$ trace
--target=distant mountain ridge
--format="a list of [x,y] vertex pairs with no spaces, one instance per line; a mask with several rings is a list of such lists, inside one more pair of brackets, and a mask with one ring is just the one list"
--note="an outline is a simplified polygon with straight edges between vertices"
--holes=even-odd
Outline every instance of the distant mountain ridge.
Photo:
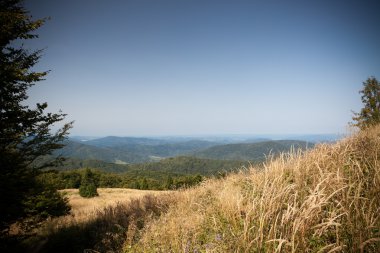
[[118,149],[103,147],[99,147],[87,144],[87,142],[78,142],[69,140],[65,142],[65,146],[62,149],[55,151],[54,155],[60,155],[66,157],[87,160],[99,160],[112,163],[116,163],[118,160],[123,161],[129,163],[136,163],[141,162],[146,160],[145,157],[137,153],[126,152],[117,150]]
[[125,146],[144,145],[158,145],[168,143],[170,142],[160,139],[155,139],[139,137],[126,137],[110,136],[106,136],[108,137],[104,137],[90,140],[86,141],[86,145],[91,145],[99,147],[116,147]]
[[266,156],[270,154],[276,155],[281,152],[289,151],[292,147],[304,149],[315,146],[311,142],[292,140],[284,140],[276,141],[264,139],[248,139],[241,143],[225,144],[229,141],[225,139],[223,143],[194,139],[159,139],[109,136],[109,137],[80,141],[73,139],[66,141],[66,146],[54,154],[76,159],[104,161],[108,163],[127,164],[150,162],[158,161],[165,158],[181,156],[191,156],[199,158],[229,160],[251,161],[258,162],[264,161]]
[[236,161],[230,160],[228,161],[198,158],[194,157],[178,156],[179,157],[168,158],[155,162],[150,162],[124,165],[95,160],[84,160],[71,158],[66,159],[61,166],[55,167],[56,170],[63,171],[85,168],[87,167],[100,170],[105,172],[120,173],[125,173],[143,175],[147,174],[150,176],[155,175],[159,175],[163,173],[174,175],[187,175],[192,174],[211,175],[238,169],[248,165],[247,163],[240,161]]
[[90,140],[82,142],[74,139],[68,140],[64,143],[67,145],[53,154],[73,158],[87,160],[99,160],[112,163],[137,163],[157,161],[164,158],[184,155],[213,146],[218,145],[218,143],[200,140],[189,140],[181,142],[156,139],[125,137],[105,137],[105,138]]
[[281,140],[277,141],[266,141],[254,143],[250,143],[230,144],[214,146],[194,153],[193,156],[200,158],[216,159],[227,160],[237,160],[248,161],[261,162],[265,160],[267,155],[278,155],[279,153],[286,152],[293,148],[305,150],[305,149],[314,147],[314,144],[309,142],[294,140]]

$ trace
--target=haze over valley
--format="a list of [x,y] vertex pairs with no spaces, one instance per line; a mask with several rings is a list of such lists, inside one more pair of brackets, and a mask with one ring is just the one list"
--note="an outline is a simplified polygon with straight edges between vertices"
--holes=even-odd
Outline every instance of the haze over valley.
[[123,164],[139,163],[157,161],[170,157],[183,156],[212,159],[248,161],[253,162],[262,162],[269,155],[276,155],[282,152],[288,151],[292,148],[297,149],[301,149],[312,148],[316,143],[325,142],[335,142],[340,136],[331,134],[329,135],[318,135],[298,136],[292,135],[292,139],[273,140],[269,138],[248,136],[224,136],[182,137],[150,138],[124,137],[119,137],[113,136],[100,138],[90,137],[74,137],[65,142],[65,146],[63,149],[56,151],[56,155],[60,155],[66,157],[87,160],[97,160],[110,163]]

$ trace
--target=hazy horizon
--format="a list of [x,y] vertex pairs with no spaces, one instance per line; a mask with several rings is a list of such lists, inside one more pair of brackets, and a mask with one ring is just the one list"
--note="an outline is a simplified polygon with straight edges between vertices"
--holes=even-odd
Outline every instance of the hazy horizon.
[[46,79],[30,89],[29,105],[45,101],[49,103],[48,111],[55,112],[61,109],[68,114],[66,121],[76,120],[70,136],[166,136],[219,135],[324,134],[345,133],[352,116],[351,110],[358,111],[362,108],[359,91],[362,87],[362,82],[372,75],[380,79],[380,29],[379,2],[370,0],[362,1],[295,1],[227,1],[223,0],[187,1],[170,0],[108,1],[71,0],[65,1],[26,0],[25,5],[34,18],[51,17],[36,33],[40,35],[38,39],[25,41],[25,47],[33,49],[46,48],[36,70],[51,70]]
[[196,140],[215,139],[232,139],[244,141],[251,140],[258,140],[262,139],[275,140],[293,140],[297,140],[297,138],[303,139],[307,139],[314,138],[318,140],[327,139],[339,139],[347,135],[343,133],[336,133],[314,134],[295,134],[288,133],[290,134],[205,134],[183,135],[128,135],[130,136],[122,135],[104,135],[96,136],[74,135],[70,134],[68,138],[84,141],[111,137],[120,138],[130,138],[163,139],[161,140],[170,139]]

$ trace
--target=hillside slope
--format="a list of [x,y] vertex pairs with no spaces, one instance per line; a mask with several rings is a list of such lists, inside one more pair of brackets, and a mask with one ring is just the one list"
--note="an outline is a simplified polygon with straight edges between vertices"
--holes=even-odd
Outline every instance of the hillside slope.
[[64,157],[80,159],[87,160],[99,160],[111,163],[116,163],[114,162],[121,161],[131,163],[136,163],[149,160],[149,159],[142,155],[136,153],[121,151],[107,147],[99,147],[85,144],[74,141],[65,141],[65,146],[61,149],[54,152],[54,155],[60,155]]
[[82,142],[71,140],[66,141],[65,146],[61,149],[56,151],[54,155],[61,155],[65,157],[86,160],[97,160],[112,163],[118,163],[122,164],[129,163],[137,163],[157,161],[164,158],[182,155],[213,146],[218,144],[212,142],[197,140],[170,143],[161,140],[137,138],[105,137],[107,138],[98,139]]
[[214,146],[194,153],[195,157],[212,159],[235,160],[251,161],[260,162],[265,161],[267,155],[277,155],[283,152],[289,152],[292,148],[305,150],[307,148],[312,148],[315,144],[302,141],[292,140],[280,140],[278,141],[266,141],[254,143],[248,143],[230,144]]
[[68,158],[86,160],[96,160],[109,163],[124,164],[129,164],[158,161],[165,158],[180,156],[193,156],[199,158],[218,160],[229,160],[252,161],[256,163],[263,162],[268,155],[277,155],[282,152],[287,152],[292,149],[302,149],[311,148],[315,145],[309,142],[293,140],[266,141],[260,140],[251,140],[255,143],[222,144],[214,142],[199,140],[191,140],[171,142],[163,140],[157,139],[122,137],[106,137],[104,138],[80,142],[73,140],[66,141],[65,146],[61,149],[56,151],[54,155],[61,155]]
[[380,252],[380,126],[331,145],[322,144],[305,153],[287,154],[267,163],[261,171],[251,167],[251,170],[228,176],[221,180],[209,180],[199,187],[179,192],[174,195],[175,201],[161,217],[151,222],[136,243],[129,237],[124,245],[126,252]]
[[101,171],[115,173],[127,173],[153,175],[161,174],[184,175],[193,174],[210,175],[229,172],[248,165],[248,162],[228,160],[229,161],[206,159],[193,157],[179,156],[178,157],[166,158],[156,162],[152,162],[132,164],[121,164],[109,163],[97,160],[83,160],[72,158],[66,159],[63,164],[57,167],[48,168],[60,171],[67,171],[84,168],[88,168],[97,169]]

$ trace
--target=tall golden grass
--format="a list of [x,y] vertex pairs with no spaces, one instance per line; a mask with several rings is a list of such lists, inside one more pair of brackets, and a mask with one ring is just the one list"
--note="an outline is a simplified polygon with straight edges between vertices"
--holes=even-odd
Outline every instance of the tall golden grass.
[[[37,253],[60,252],[121,252],[126,243],[135,243],[139,238],[144,225],[161,214],[166,211],[172,199],[168,193],[163,192],[128,190],[130,189],[100,189],[99,196],[93,199],[84,199],[78,196],[78,190],[69,190],[70,203],[74,203],[74,215],[52,220],[44,225],[35,237],[31,237],[24,241],[22,247],[16,252],[33,252]],[[102,194],[111,198],[101,198]],[[125,192],[131,192],[130,196]],[[85,214],[87,210],[87,217]]]
[[108,208],[112,206],[116,206],[121,203],[125,204],[136,199],[144,198],[144,196],[151,195],[156,196],[167,192],[163,191],[143,190],[120,188],[99,188],[97,189],[99,196],[91,198],[84,198],[79,195],[79,189],[66,189],[59,191],[62,193],[68,198],[71,209],[70,215],[63,217],[56,218],[53,222],[60,223],[83,222],[92,219],[96,218],[96,215],[105,208]]
[[208,180],[198,187],[178,192],[175,196],[175,203],[170,206],[165,214],[147,224],[138,243],[125,243],[124,250],[128,252],[304,252],[380,252],[380,126],[357,133],[335,144],[321,144],[312,150],[304,152],[295,151],[270,160],[261,168],[251,168],[218,180]]

